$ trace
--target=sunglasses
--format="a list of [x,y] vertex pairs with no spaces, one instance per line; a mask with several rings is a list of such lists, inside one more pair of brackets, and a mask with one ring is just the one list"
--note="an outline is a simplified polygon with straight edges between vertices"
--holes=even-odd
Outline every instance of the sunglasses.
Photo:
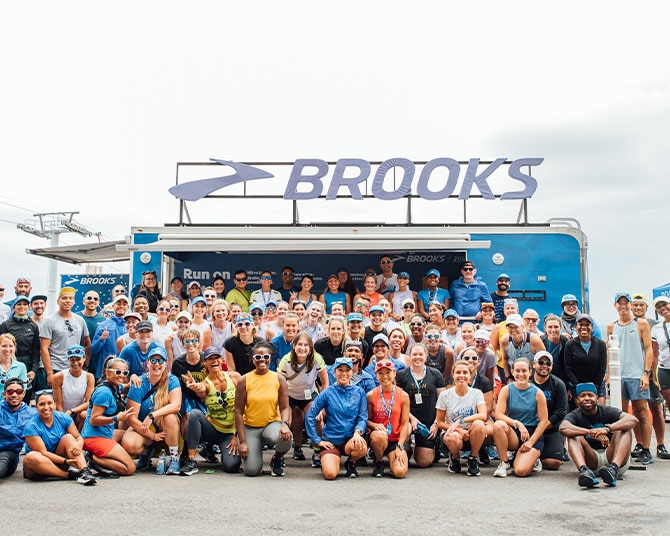
[[112,292],[115,294],[125,294],[125,290],[121,289],[117,289]]
[[470,267],[465,267],[461,269],[463,270],[461,271],[469,272],[474,271],[474,268]]
[[293,276],[296,275],[292,272],[283,272],[282,275],[285,276]]
[[410,322],[409,325],[411,327],[420,327],[424,325],[422,322]]
[[243,282],[248,280],[248,278],[246,277],[242,278],[235,278],[235,281],[238,282]]
[[269,361],[271,357],[270,355],[264,354],[255,354],[252,356],[253,360],[259,361],[262,360]]
[[130,372],[128,370],[112,369],[107,369],[111,372],[112,370],[116,376],[122,376],[126,377],[129,376]]
[[104,310],[103,313],[104,316],[111,316],[113,315],[113,311],[108,310]]
[[426,338],[430,340],[436,339],[439,339],[440,337],[440,335],[438,334],[428,334],[427,333]]
[[238,322],[237,325],[239,327],[249,327],[251,326],[251,322],[245,321],[247,322]]
[[172,310],[180,310],[180,305],[173,305],[169,308]]
[[0,287],[0,292],[4,292],[5,290],[5,288],[4,287]]
[[85,297],[86,300],[97,301],[99,301],[99,299],[100,298],[96,297],[88,296],[90,297]]
[[18,395],[22,395],[24,392],[24,390],[22,389],[5,389],[5,393],[10,396],[15,394]]
[[414,305],[412,304],[405,304],[403,307],[403,309],[414,309]]
[[194,344],[198,344],[199,343],[199,339],[187,339],[183,340],[183,342],[184,345]]
[[392,261],[388,260],[384,261],[380,261],[380,265],[385,265],[392,264]]
[[362,307],[366,307],[369,305],[366,303],[361,302],[357,302],[356,301],[355,306]]
[[524,318],[525,321],[532,322],[538,322],[539,320],[539,318]]
[[473,360],[472,361],[478,360],[478,356],[463,356],[459,359],[467,361]]
[[160,307],[156,309],[158,310],[156,311],[163,312],[170,312],[171,308],[167,307]]
[[272,280],[272,276],[265,275],[260,277],[261,280]]
[[489,341],[490,340],[477,338],[475,339],[474,340],[475,344],[482,345],[488,345]]
[[263,314],[263,312],[257,309],[256,309],[249,313],[253,316],[262,316]]
[[157,364],[161,365],[165,363],[167,361],[163,358],[156,358],[152,357],[148,359],[151,364]]
[[543,366],[551,366],[551,363],[549,361],[539,360],[537,362],[538,365]]
[[205,294],[204,297],[204,298],[209,299],[207,298],[211,299],[215,299],[216,297],[216,295],[209,294]]
[[266,310],[272,310],[276,309],[276,306],[274,305],[267,305],[266,308]]
[[70,334],[74,332],[74,329],[69,320],[65,320],[65,325]]

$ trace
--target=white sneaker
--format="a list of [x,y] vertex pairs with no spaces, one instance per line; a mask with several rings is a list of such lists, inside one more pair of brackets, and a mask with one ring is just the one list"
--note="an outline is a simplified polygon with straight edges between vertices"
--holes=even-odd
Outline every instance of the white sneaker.
[[532,470],[534,472],[541,472],[543,468],[542,465],[541,460],[538,458],[535,463]]
[[508,462],[501,461],[498,466],[493,475],[495,477],[500,477],[502,478],[507,477],[511,469],[510,463]]

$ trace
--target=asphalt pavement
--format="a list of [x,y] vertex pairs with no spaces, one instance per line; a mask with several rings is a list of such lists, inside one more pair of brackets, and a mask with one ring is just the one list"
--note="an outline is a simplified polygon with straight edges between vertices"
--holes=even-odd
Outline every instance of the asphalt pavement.
[[191,476],[160,476],[150,472],[139,472],[132,476],[114,480],[102,478],[94,488],[67,481],[33,482],[24,480],[20,470],[0,484],[3,523],[7,531],[38,531],[51,535],[82,533],[98,535],[208,534],[299,535],[423,534],[478,535],[598,534],[623,535],[662,533],[670,529],[670,522],[666,513],[670,487],[670,461],[658,460],[644,471],[629,470],[615,488],[603,487],[586,490],[578,487],[574,465],[569,461],[557,472],[542,471],[524,479],[512,476],[502,479],[492,477],[495,466],[483,467],[481,477],[469,477],[448,472],[443,461],[427,469],[411,467],[405,480],[396,480],[387,475],[381,479],[371,477],[371,467],[361,468],[357,479],[340,478],[331,482],[323,481],[319,470],[310,467],[308,447],[306,461],[287,460],[284,477],[231,475],[223,473],[220,467],[199,463],[199,474]]

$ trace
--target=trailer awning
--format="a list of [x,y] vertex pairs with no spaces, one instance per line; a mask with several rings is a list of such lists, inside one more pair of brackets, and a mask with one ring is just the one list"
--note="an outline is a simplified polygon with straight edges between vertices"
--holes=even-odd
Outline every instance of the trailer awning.
[[117,241],[99,242],[74,245],[50,247],[33,249],[25,249],[28,254],[39,256],[46,258],[73,264],[102,263],[126,261],[130,261],[130,252],[116,249],[116,247],[126,243],[122,240]]

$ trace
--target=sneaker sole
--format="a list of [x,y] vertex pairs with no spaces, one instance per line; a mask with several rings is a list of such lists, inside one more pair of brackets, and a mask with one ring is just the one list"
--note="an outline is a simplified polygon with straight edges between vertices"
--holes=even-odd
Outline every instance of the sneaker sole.
[[184,476],[190,476],[199,472],[198,471],[197,469],[193,471],[181,471],[180,470],[179,475]]
[[580,475],[578,478],[578,483],[581,487],[592,488],[598,485],[600,483],[596,478],[595,480],[591,477],[587,475]]

